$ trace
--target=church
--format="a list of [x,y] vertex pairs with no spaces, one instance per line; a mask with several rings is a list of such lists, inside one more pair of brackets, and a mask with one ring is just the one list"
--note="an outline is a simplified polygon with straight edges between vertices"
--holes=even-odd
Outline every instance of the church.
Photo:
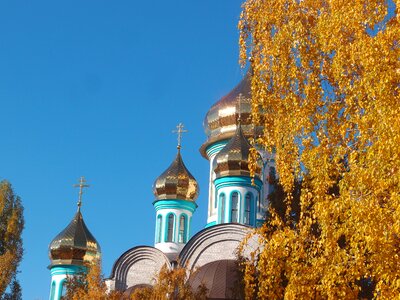
[[[123,253],[116,259],[109,277],[106,281],[109,290],[118,290],[129,296],[137,287],[152,286],[154,279],[163,266],[172,269],[179,265],[185,266],[190,273],[189,282],[194,290],[202,284],[206,286],[208,299],[235,299],[233,292],[235,282],[236,252],[239,245],[252,229],[262,225],[265,219],[268,203],[268,196],[272,191],[272,186],[268,183],[269,175],[275,173],[274,156],[259,148],[255,176],[251,177],[248,158],[251,146],[248,140],[262,133],[263,128],[253,126],[250,119],[251,113],[251,71],[249,71],[238,85],[210,108],[204,119],[205,141],[200,149],[200,153],[209,163],[208,212],[204,229],[196,233],[191,232],[192,217],[198,206],[206,203],[196,203],[199,192],[198,183],[184,164],[184,154],[180,143],[181,135],[185,130],[182,124],[177,125],[178,142],[176,157],[165,171],[155,179],[153,187],[154,198],[153,205],[155,213],[155,230],[154,245],[135,246]],[[49,247],[51,281],[50,300],[57,300],[61,298],[66,278],[85,270],[85,264],[101,257],[100,246],[85,224],[80,207],[82,190],[86,185],[81,177],[78,211],[68,226],[54,238]],[[251,237],[245,248],[245,256],[249,254],[259,246],[256,237]]]

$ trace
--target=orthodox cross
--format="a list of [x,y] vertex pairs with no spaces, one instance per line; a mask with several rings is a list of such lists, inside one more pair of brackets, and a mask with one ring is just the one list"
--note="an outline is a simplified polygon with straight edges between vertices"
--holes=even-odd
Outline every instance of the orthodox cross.
[[237,118],[238,124],[241,124],[241,108],[242,100],[244,100],[244,98],[242,94],[241,92],[238,97],[238,120]]
[[84,177],[82,175],[80,178],[79,184],[72,185],[75,187],[79,187],[79,192],[78,205],[78,209],[79,211],[82,204],[82,200],[83,188],[86,188],[90,186],[86,184],[86,181]]
[[184,125],[181,123],[180,123],[176,126],[177,130],[174,130],[173,133],[177,133],[178,139],[178,143],[177,148],[180,149],[181,149],[181,145],[182,133],[189,132],[186,130],[184,130]]

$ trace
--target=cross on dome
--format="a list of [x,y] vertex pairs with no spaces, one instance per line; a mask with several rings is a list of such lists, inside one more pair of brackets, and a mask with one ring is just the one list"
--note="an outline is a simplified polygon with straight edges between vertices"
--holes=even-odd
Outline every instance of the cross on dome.
[[73,187],[79,187],[79,196],[77,206],[78,204],[78,211],[79,211],[82,204],[82,199],[83,189],[89,187],[90,187],[86,182],[85,178],[82,176],[81,175],[79,182],[79,184],[74,184]]
[[243,94],[241,92],[238,97],[238,117],[237,121],[240,126],[241,123],[241,108],[242,100],[244,100]]
[[183,123],[179,123],[176,127],[178,129],[171,132],[176,133],[177,133],[178,142],[177,149],[181,149],[181,144],[182,134],[187,132],[189,131],[184,129],[184,125]]

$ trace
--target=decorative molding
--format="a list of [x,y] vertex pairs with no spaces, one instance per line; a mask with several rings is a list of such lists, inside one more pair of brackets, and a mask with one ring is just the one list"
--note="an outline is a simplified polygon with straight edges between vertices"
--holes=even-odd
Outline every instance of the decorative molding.
[[142,263],[152,265],[152,268],[156,267],[157,271],[161,270],[164,265],[170,269],[172,268],[169,260],[165,254],[159,250],[153,247],[147,246],[139,246],[130,249],[121,255],[118,259],[114,264],[111,272],[110,281],[114,281],[115,287],[116,290],[123,291],[133,285],[138,284],[153,284],[149,278],[153,278],[156,274],[151,274],[147,273],[152,271],[148,269],[143,270],[143,277],[147,278],[146,282],[128,282],[129,280],[128,276],[131,269],[135,267],[135,264]]
[[[196,234],[186,245],[182,250],[179,256],[179,259],[182,266],[186,266],[189,272],[194,271],[198,268],[208,263],[215,261],[227,259],[236,259],[236,252],[238,247],[247,236],[252,233],[252,228],[241,224],[231,223],[225,223],[206,228]],[[255,235],[248,240],[247,246],[245,246],[245,256],[250,256],[250,253],[258,248],[258,238]]]

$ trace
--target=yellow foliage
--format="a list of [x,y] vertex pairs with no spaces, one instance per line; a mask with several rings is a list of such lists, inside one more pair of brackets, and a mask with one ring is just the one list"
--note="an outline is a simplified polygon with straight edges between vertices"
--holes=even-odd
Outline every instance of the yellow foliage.
[[116,291],[112,291],[108,292],[101,271],[100,263],[97,261],[88,266],[88,273],[68,278],[66,288],[66,295],[61,298],[64,300],[119,300],[126,299],[145,300],[149,299],[160,300],[167,300],[171,299],[178,300],[197,300],[206,299],[206,287],[200,286],[197,291],[193,291],[188,281],[188,273],[185,268],[179,267],[171,270],[166,267],[162,268],[156,278],[155,283],[152,287],[138,287],[129,295]]
[[66,295],[61,298],[67,300],[118,300],[122,299],[121,293],[114,291],[108,292],[101,272],[100,261],[95,261],[90,265],[88,266],[88,270],[87,274],[83,274],[76,276],[69,277],[67,281],[66,291]]
[[[242,65],[249,56],[253,72],[252,85],[253,122],[264,125],[264,136],[257,140],[267,149],[275,152],[279,181],[287,195],[291,195],[296,182],[301,182],[300,215],[296,226],[288,225],[275,214],[259,232],[264,236],[264,247],[259,256],[247,265],[245,276],[247,298],[272,299],[354,299],[358,297],[374,297],[384,299],[400,298],[400,146],[400,46],[399,1],[285,0],[247,0],[244,5],[239,27]],[[394,7],[394,12],[388,18],[388,6]],[[290,205],[286,215],[291,214]],[[292,201],[290,196],[285,201]]]
[[151,287],[139,288],[134,291],[130,299],[139,300],[151,299],[158,300],[199,300],[206,299],[207,290],[204,286],[200,286],[197,291],[193,291],[188,281],[188,273],[186,268],[178,267],[174,269],[168,269],[165,265],[157,275],[155,284]]
[[23,251],[21,235],[24,227],[23,210],[19,197],[15,195],[9,182],[5,181],[1,181],[0,184],[0,299],[4,294],[6,289],[17,272],[17,268],[22,258]]

